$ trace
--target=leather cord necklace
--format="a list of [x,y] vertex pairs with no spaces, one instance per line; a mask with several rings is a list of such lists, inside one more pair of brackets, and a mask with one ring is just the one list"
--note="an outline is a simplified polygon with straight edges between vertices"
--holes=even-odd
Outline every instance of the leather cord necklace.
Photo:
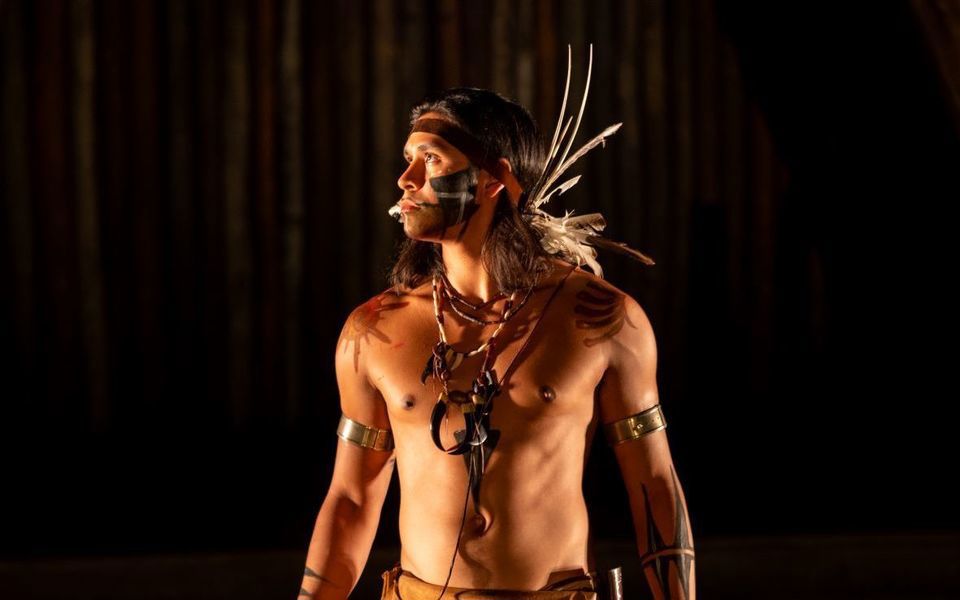
[[503,297],[502,293],[497,294],[494,298],[483,303],[475,305],[463,298],[449,282],[445,274],[441,272],[440,276],[442,284],[440,291],[442,297],[454,311],[459,316],[473,323],[481,325],[499,324],[508,320],[515,314],[521,310],[531,296],[536,284],[532,285],[527,291],[519,304],[513,306],[514,294],[510,299],[511,307],[509,311],[505,311],[499,319],[485,320],[467,313],[459,306],[462,305],[475,312],[479,312],[488,305]]
[[[444,390],[441,394],[431,416],[431,435],[436,446],[449,454],[464,454],[469,448],[470,452],[467,459],[468,485],[465,498],[459,533],[447,577],[438,599],[443,597],[452,574],[462,535],[469,499],[472,493],[476,507],[479,499],[479,487],[489,455],[499,437],[499,430],[489,430],[489,415],[492,408],[492,401],[515,367],[517,358],[522,355],[533,337],[547,310],[569,276],[577,267],[573,266],[559,282],[545,303],[534,325],[504,371],[503,376],[497,379],[493,370],[488,368],[491,359],[494,339],[503,327],[502,322],[486,344],[487,354],[468,403],[463,404],[466,427],[461,438],[455,446],[449,449],[444,448],[439,437],[439,430],[448,408],[447,402],[451,394],[447,389],[450,369],[443,369],[445,354],[438,355],[436,348],[431,358],[434,362],[433,372],[443,384]],[[434,277],[434,307],[441,340],[437,345],[447,344],[436,280]],[[515,294],[508,300],[507,305],[512,305]],[[503,316],[509,309],[505,306]]]
[[[449,390],[448,383],[451,369],[447,364],[447,344],[437,286],[434,286],[435,314],[441,339],[432,355],[432,375],[438,378],[443,387],[432,412],[430,425],[431,437],[437,448],[451,455],[461,455],[471,451],[468,463],[475,462],[478,468],[473,470],[471,485],[475,490],[475,501],[479,492],[479,484],[484,472],[489,453],[496,444],[499,432],[490,431],[489,416],[492,410],[494,397],[498,395],[504,382],[514,367],[517,359],[524,351],[533,337],[549,306],[569,276],[576,267],[572,267],[555,287],[521,346],[511,359],[502,376],[498,378],[492,365],[496,355],[496,339],[506,321],[501,322],[492,336],[481,346],[486,352],[479,374],[474,380],[470,391]],[[451,403],[460,407],[463,412],[465,427],[461,436],[454,434],[458,442],[449,448],[445,447],[440,438],[440,430],[443,420],[447,415]],[[509,312],[517,293],[513,293],[504,306],[503,316]]]

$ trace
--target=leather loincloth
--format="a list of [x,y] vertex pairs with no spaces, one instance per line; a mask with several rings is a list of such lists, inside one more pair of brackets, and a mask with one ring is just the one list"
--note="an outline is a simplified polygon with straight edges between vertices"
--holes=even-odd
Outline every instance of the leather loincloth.
[[[593,573],[565,579],[551,584],[540,590],[478,589],[447,587],[443,596],[444,600],[597,600],[595,577]],[[438,600],[443,586],[432,584],[421,580],[411,573],[402,569],[398,562],[392,569],[383,573],[383,588],[381,600]]]

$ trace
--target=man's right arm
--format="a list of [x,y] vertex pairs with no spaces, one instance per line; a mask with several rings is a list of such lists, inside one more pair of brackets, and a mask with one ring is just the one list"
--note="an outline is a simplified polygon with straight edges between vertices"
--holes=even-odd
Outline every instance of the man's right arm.
[[[364,448],[338,438],[334,471],[329,489],[320,509],[310,543],[298,600],[345,600],[356,584],[368,558],[377,529],[383,504],[394,468],[394,452]],[[361,335],[354,335],[356,326],[362,326],[354,312],[347,320],[337,345],[336,371],[342,415],[366,426],[389,430],[390,425],[384,401],[377,389],[368,380],[363,358],[368,348]],[[334,435],[333,429],[320,435]]]

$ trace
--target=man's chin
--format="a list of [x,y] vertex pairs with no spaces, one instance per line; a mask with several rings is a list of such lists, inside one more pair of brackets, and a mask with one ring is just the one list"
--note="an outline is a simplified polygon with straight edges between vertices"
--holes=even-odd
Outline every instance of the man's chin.
[[414,221],[405,219],[403,225],[405,235],[411,239],[419,241],[430,241],[432,242],[439,241],[442,235],[442,229],[435,226],[424,226],[424,224]]

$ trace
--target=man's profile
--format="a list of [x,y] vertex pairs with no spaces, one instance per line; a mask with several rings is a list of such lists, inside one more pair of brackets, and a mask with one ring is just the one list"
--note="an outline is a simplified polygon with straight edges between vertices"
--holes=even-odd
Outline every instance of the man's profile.
[[[693,543],[684,495],[671,458],[656,383],[657,348],[651,324],[637,301],[580,265],[586,263],[598,272],[592,247],[605,244],[594,234],[600,227],[535,214],[554,181],[545,181],[566,159],[553,150],[577,129],[562,117],[550,148],[546,147],[528,110],[491,91],[458,87],[428,98],[411,112],[411,131],[402,150],[408,165],[397,181],[403,196],[392,211],[402,222],[406,237],[391,273],[391,287],[357,307],[346,320],[337,346],[336,369],[342,415],[333,477],[312,533],[300,597],[343,600],[354,589],[369,555],[394,467],[400,483],[400,561],[384,575],[382,598],[412,600],[437,597],[599,599],[607,584],[596,570],[582,485],[584,465],[598,430],[613,447],[629,496],[635,534],[646,580],[655,598],[694,598]],[[483,594],[457,595],[482,588]]]

